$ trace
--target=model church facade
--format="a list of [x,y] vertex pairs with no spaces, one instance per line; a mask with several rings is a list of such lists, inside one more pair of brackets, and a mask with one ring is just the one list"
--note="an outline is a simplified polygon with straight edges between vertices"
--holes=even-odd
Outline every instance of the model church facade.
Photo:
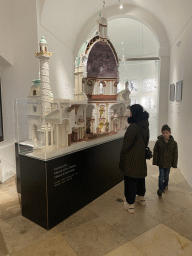
[[74,99],[61,99],[55,100],[51,91],[49,75],[49,60],[52,56],[52,53],[48,52],[47,43],[44,37],[41,38],[39,45],[40,51],[36,52],[36,56],[39,60],[40,64],[40,77],[33,81],[28,97],[29,138],[34,142],[34,147],[37,146],[57,147],[57,148],[70,146],[74,142],[90,139],[104,135],[110,135],[110,134],[126,128],[127,124],[128,111],[127,108],[130,104],[130,92],[128,88],[117,94],[117,86],[119,81],[118,66],[118,60],[116,52],[112,44],[107,36],[107,21],[104,17],[100,17],[98,24],[98,30],[96,35],[88,41],[84,50],[75,61],[75,82]]

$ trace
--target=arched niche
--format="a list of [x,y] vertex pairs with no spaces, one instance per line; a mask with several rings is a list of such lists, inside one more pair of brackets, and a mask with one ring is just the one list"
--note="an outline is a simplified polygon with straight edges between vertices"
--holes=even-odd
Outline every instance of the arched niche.
[[[128,18],[133,19],[139,21],[150,29],[153,33],[159,45],[159,56],[169,56],[170,52],[170,43],[165,29],[163,25],[155,15],[147,10],[142,8],[141,7],[132,5],[124,4],[124,8],[120,11],[119,10],[118,5],[115,5],[104,8],[106,9],[107,21],[108,21],[120,18]],[[77,37],[76,44],[74,50],[76,56],[81,46],[87,38],[90,38],[91,36],[97,28],[96,20],[98,19],[99,13],[97,13],[87,21],[80,32]]]
[[[119,61],[119,65],[118,69],[119,73],[119,82],[116,89],[118,93],[125,89],[127,80],[129,85],[128,87],[131,92],[130,98],[131,100],[131,104],[139,103],[150,113],[150,120],[151,139],[155,140],[157,136],[159,108],[158,101],[159,103],[159,94],[160,80],[159,78],[160,62],[152,60],[153,61]],[[150,29],[144,24],[137,20],[128,18],[117,18],[112,20],[108,21],[108,35],[117,53],[119,59],[124,58],[158,57],[159,53],[159,41],[157,41],[156,37]],[[111,110],[118,116],[123,114],[119,112],[126,112],[115,108]],[[91,38],[95,36],[96,31],[95,30],[91,37]],[[100,88],[100,94],[102,94],[103,88]],[[96,54],[93,50],[94,56],[96,56]],[[77,55],[81,55],[80,51]],[[98,54],[102,56],[99,51]],[[89,65],[89,58],[88,60],[88,67]]]
[[[101,9],[101,5],[97,1],[93,4],[88,2],[87,4],[87,8],[83,8],[84,5],[78,1],[74,0],[72,1],[73,3],[65,1],[59,0],[56,6],[53,1],[47,0],[37,1],[40,18],[41,25],[45,27],[58,38],[74,52],[76,57],[82,44],[97,27],[97,22]],[[107,21],[117,18],[122,18],[122,17],[135,19],[140,21],[151,29],[156,37],[160,47],[160,56],[165,56],[169,55],[170,45],[168,37],[166,30],[160,20],[156,15],[155,8],[153,13],[148,10],[141,7],[139,2],[137,5],[123,3],[123,9],[119,10],[119,5],[116,0],[112,0],[106,5],[105,10]],[[62,26],[61,19],[58,18],[60,14],[65,25],[66,26]],[[76,18],[71,23],[71,13]],[[63,15],[63,8],[69,11]],[[77,8],[73,9],[73,4],[75,4]],[[75,15],[81,12],[81,16]],[[82,7],[83,9],[82,12],[80,10]],[[52,21],[50,24],[50,18]]]

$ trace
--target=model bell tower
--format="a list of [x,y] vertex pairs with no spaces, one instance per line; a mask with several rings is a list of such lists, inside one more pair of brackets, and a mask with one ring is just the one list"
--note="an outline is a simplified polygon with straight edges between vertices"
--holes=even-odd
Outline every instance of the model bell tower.
[[104,6],[103,7],[103,8],[100,14],[100,17],[98,21],[98,30],[97,34],[100,36],[100,40],[103,42],[107,42],[108,37],[107,34],[107,18]]
[[39,44],[40,48],[40,51],[35,53],[35,56],[39,59],[40,65],[40,70],[41,88],[41,105],[42,117],[44,118],[51,110],[51,91],[50,87],[49,70],[49,60],[52,56],[52,53],[47,51],[49,50],[47,48],[47,43],[44,36],[42,36],[42,37]]

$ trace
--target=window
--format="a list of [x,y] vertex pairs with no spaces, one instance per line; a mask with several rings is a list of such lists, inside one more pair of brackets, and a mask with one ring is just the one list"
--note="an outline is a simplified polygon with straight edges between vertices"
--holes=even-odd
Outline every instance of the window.
[[100,83],[100,94],[103,94],[103,83]]
[[33,90],[33,95],[36,95],[36,90]]
[[33,112],[36,113],[37,111],[37,106],[33,106]]

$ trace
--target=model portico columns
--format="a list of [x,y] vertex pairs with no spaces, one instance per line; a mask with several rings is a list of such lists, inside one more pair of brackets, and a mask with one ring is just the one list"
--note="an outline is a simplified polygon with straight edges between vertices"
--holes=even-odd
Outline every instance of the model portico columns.
[[[96,103],[97,109],[97,113],[96,124],[96,128],[100,127],[99,126],[99,103]],[[98,128],[96,132],[97,134],[98,130]]]
[[106,119],[108,122],[109,118],[109,110],[108,112],[109,103],[106,103]]

